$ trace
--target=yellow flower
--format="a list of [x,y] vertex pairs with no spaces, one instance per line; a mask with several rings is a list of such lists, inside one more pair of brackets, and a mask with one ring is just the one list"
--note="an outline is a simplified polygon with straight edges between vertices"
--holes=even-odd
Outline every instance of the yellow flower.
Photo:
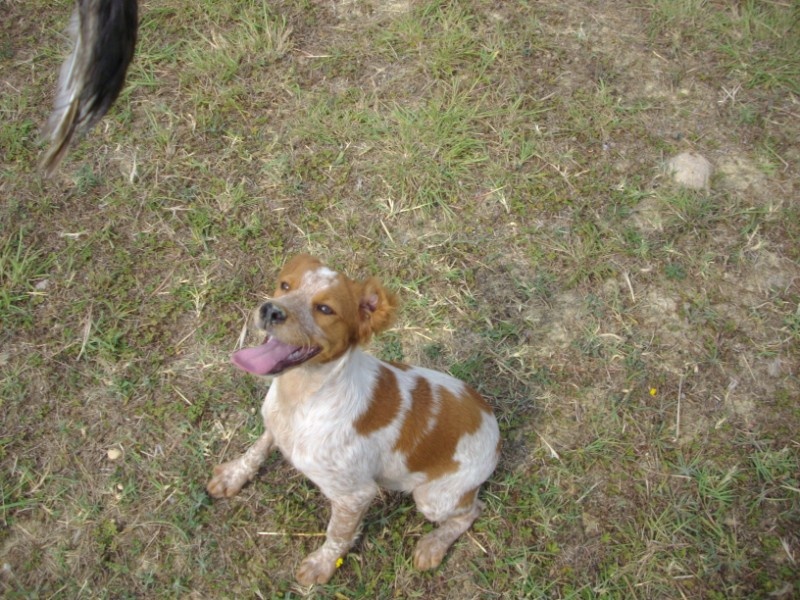
[[344,561],[341,557],[337,559],[336,563],[336,567],[337,569],[341,567]]
[[650,388],[649,392],[651,396],[655,396],[657,394],[657,390],[655,387],[651,387],[653,388]]

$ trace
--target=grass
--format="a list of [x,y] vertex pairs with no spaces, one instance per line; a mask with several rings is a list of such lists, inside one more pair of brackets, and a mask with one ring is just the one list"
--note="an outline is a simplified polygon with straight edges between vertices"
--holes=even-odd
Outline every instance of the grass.
[[[796,106],[800,66],[796,10],[786,2],[719,3],[678,0],[639,3],[333,2],[302,0],[224,2],[144,1],[139,46],[123,95],[102,124],[77,146],[52,182],[36,178],[37,128],[47,115],[71,3],[10,3],[0,46],[5,94],[0,94],[0,411],[0,587],[5,597],[271,597],[790,598],[800,589],[800,463],[799,430],[800,289]],[[430,528],[405,497],[388,493],[371,508],[360,540],[330,584],[309,592],[294,584],[293,569],[320,541],[329,510],[317,490],[274,455],[259,478],[228,502],[211,502],[203,489],[213,465],[240,452],[259,435],[262,382],[232,371],[228,362],[252,307],[267,293],[286,256],[310,251],[354,275],[377,274],[399,293],[403,307],[396,326],[373,342],[373,353],[449,371],[476,386],[495,405],[505,444],[501,464],[483,492],[486,512],[434,573],[417,573],[410,564],[415,541]],[[686,149],[704,154],[717,168],[709,191],[675,189],[660,169],[667,158]]]
[[[676,46],[688,46],[690,52],[696,49],[719,54],[719,65],[726,70],[728,75],[738,79],[749,88],[798,92],[798,74],[797,65],[793,58],[800,49],[797,36],[799,26],[796,15],[787,10],[788,6],[778,3],[749,0],[735,6],[725,7],[699,0],[676,0],[665,2],[653,2],[651,25],[653,33],[662,34],[669,31]],[[717,36],[710,39],[709,34]]]
[[15,319],[23,321],[31,314],[23,307],[36,295],[37,288],[42,289],[46,286],[46,273],[52,259],[44,256],[26,242],[24,231],[20,229],[15,234],[9,234],[2,242],[0,249],[0,284],[3,288],[0,292],[0,312],[8,317],[11,322]]

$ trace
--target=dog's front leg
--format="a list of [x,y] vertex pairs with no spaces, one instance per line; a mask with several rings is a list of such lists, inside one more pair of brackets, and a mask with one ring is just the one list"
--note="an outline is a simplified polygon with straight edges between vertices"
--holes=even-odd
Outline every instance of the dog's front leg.
[[359,493],[338,498],[332,501],[332,513],[326,534],[326,540],[323,546],[305,558],[300,565],[296,574],[297,581],[303,585],[323,584],[329,581],[335,570],[338,559],[344,556],[356,540],[359,526],[366,511],[378,491],[374,488],[368,488]]
[[207,486],[208,493],[213,497],[217,498],[233,496],[239,492],[243,486],[253,478],[262,464],[263,464],[273,445],[274,438],[269,431],[265,430],[261,437],[242,455],[236,459],[227,462],[214,467],[212,477]]

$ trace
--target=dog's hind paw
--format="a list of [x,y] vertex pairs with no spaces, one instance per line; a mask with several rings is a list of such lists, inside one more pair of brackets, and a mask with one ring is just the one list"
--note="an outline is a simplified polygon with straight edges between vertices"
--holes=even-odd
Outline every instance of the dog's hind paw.
[[437,535],[437,531],[433,531],[418,541],[414,554],[414,565],[417,570],[428,570],[438,567],[442,561],[449,547],[450,546]]
[[253,473],[244,468],[240,460],[233,460],[214,467],[212,477],[206,487],[209,494],[215,498],[231,497],[237,494],[241,489],[252,477]]

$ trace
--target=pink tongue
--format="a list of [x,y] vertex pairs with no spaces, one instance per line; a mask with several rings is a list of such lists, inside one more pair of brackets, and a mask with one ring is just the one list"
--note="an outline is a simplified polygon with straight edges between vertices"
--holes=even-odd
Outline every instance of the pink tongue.
[[231,360],[236,366],[245,371],[258,375],[265,375],[269,374],[285,359],[298,348],[283,343],[273,338],[269,338],[264,344],[256,347],[243,349],[236,352],[231,356]]

